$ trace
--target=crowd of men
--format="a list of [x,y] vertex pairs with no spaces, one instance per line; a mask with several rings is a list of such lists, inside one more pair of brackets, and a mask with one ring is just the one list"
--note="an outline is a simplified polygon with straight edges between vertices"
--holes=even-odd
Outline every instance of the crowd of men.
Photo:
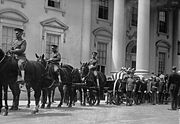
[[180,108],[180,89],[179,85],[180,81],[179,75],[176,71],[176,67],[173,67],[172,70],[172,74],[168,75],[165,75],[161,74],[157,75],[153,73],[147,76],[135,75],[134,70],[135,69],[128,68],[128,69],[124,67],[122,68],[121,68],[120,72],[113,74],[112,77],[113,80],[117,80],[117,79],[121,80],[121,86],[119,87],[120,89],[119,91],[123,92],[127,99],[133,99],[134,103],[137,105],[145,103],[149,103],[153,105],[160,104],[167,104],[170,102],[172,103],[171,108],[173,110]]

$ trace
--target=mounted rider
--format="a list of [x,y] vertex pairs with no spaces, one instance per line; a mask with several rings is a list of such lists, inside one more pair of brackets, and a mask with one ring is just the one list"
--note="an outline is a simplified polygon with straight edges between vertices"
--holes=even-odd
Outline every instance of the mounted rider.
[[59,64],[61,61],[61,55],[58,51],[58,46],[54,44],[50,46],[52,46],[52,57],[48,60],[47,61],[51,64],[53,65],[54,73],[55,71],[58,75],[58,81],[55,82],[55,85],[58,86],[59,86],[62,81],[61,82],[61,78],[59,68]]
[[24,30],[20,28],[15,28],[14,30],[16,34],[16,39],[13,43],[12,47],[10,51],[11,54],[12,52],[15,56],[15,57],[18,61],[18,65],[20,73],[18,73],[17,82],[19,82],[24,83],[25,73],[25,64],[27,60],[26,57],[25,53],[26,49],[26,44],[27,46],[26,39],[25,41],[22,37],[24,33]]
[[89,62],[89,66],[90,72],[91,70],[94,74],[94,75],[96,78],[97,87],[101,86],[99,84],[99,78],[97,72],[97,63],[98,65],[97,54],[99,54],[95,51],[93,51],[92,54],[91,58]]

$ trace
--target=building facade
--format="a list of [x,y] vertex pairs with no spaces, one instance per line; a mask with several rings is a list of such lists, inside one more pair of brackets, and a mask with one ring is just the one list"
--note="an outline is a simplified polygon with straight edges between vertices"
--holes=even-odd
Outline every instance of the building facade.
[[51,50],[50,45],[55,43],[59,46],[59,50],[62,56],[62,63],[70,64],[76,68],[80,68],[80,62],[85,62],[89,61],[92,51],[97,50],[98,54],[99,64],[98,69],[107,75],[111,75],[111,73],[119,71],[122,66],[136,68],[136,73],[152,73],[161,74],[159,73],[170,74],[172,65],[176,65],[180,69],[179,59],[180,49],[180,20],[179,1],[175,0],[0,0],[0,48],[5,51],[9,49],[12,42],[15,38],[14,28],[19,27],[25,29],[24,37],[27,41],[27,48],[26,55],[29,60],[35,60],[35,53],[40,54],[45,54],[47,58],[50,57]]

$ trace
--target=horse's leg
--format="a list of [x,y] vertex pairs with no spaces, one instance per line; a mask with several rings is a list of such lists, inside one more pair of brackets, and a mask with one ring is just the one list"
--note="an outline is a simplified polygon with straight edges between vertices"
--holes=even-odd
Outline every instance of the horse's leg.
[[28,102],[26,107],[29,108],[30,108],[30,100],[31,94],[30,87],[27,83],[26,87],[27,91]]
[[72,85],[71,84],[67,86],[68,98],[68,107],[72,107],[73,96],[72,93]]
[[11,107],[10,110],[18,110],[19,103],[19,99],[20,93],[19,85],[13,82],[14,83],[10,83],[9,86],[12,92],[13,98],[13,102]]
[[95,105],[99,105],[100,103],[100,88],[98,88],[97,91],[97,104]]
[[61,97],[60,102],[58,106],[59,107],[61,107],[63,103],[64,97],[64,96],[63,83],[62,85],[61,83],[59,87],[58,87]]
[[0,83],[0,112],[1,114],[1,110],[3,106],[2,103],[2,85]]
[[47,89],[42,89],[42,102],[41,100],[42,103],[41,108],[45,108],[45,105],[47,101]]
[[19,87],[20,86],[16,84],[15,87],[15,97],[14,110],[18,110],[19,105],[19,101],[20,93],[21,92]]
[[55,92],[56,86],[52,91],[52,102],[56,102],[54,100]]
[[39,88],[35,89],[34,88],[34,92],[35,102],[35,108],[32,112],[32,114],[37,114],[35,113],[39,112],[39,104],[41,93],[41,89]]
[[8,85],[4,85],[4,96],[5,106],[5,110],[3,114],[5,116],[9,115],[8,114],[8,101],[7,103],[8,97],[8,93],[7,95],[8,89]]
[[45,108],[50,108],[51,106],[51,93],[52,89],[48,88],[47,93],[49,102],[48,103],[47,107]]
[[12,106],[11,106],[10,110],[13,110],[15,105],[15,96],[16,98],[15,94],[15,90],[13,85],[11,83],[9,86],[12,92],[13,98]]
[[85,107],[86,103],[87,93],[87,89],[85,88],[83,88],[83,94],[80,96],[83,96],[83,104]]

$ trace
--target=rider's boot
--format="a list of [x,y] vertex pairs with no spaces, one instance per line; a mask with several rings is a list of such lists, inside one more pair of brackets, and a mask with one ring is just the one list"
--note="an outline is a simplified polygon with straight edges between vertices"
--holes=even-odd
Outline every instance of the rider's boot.
[[99,88],[100,86],[99,82],[99,78],[96,79],[97,83],[97,87]]
[[24,83],[25,71],[23,70],[21,71],[21,75],[22,76],[18,75],[17,82],[19,82]]
[[60,74],[59,76],[58,74],[58,81],[55,82],[55,86],[60,86],[61,82],[62,84],[61,78]]

